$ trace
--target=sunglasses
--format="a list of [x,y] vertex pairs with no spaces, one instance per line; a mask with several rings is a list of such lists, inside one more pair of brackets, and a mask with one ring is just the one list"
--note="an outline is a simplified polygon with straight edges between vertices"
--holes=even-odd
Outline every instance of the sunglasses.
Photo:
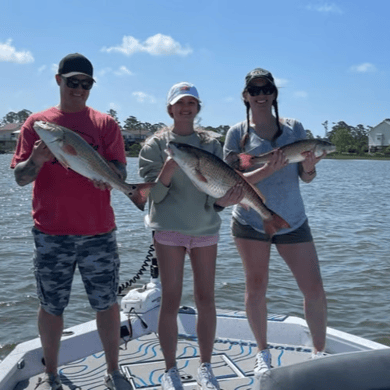
[[74,89],[78,88],[80,84],[84,90],[89,90],[92,88],[94,81],[91,79],[86,79],[80,80],[76,78],[72,77],[68,77],[60,76],[65,80],[67,87]]
[[259,93],[262,93],[266,95],[270,95],[276,91],[276,87],[275,86],[271,84],[268,84],[264,86],[250,86],[247,88],[247,92],[248,92],[250,96],[257,96],[261,94]]

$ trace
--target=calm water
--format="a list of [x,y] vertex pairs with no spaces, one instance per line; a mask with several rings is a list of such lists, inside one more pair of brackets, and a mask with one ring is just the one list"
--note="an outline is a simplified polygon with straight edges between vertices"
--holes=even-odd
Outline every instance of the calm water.
[[[329,326],[379,342],[390,345],[390,199],[390,161],[324,160],[317,166],[318,176],[311,184],[300,184],[320,260],[324,283],[328,298]],[[0,216],[0,359],[7,355],[15,344],[37,336],[36,316],[38,304],[32,270],[31,205],[31,185],[22,188],[17,186],[9,166],[11,155],[0,155]],[[145,213],[139,211],[121,192],[113,191],[113,205],[117,216],[118,240],[122,264],[121,269],[121,282],[129,279],[138,271],[144,260],[151,241],[151,233],[144,226],[143,220]],[[230,236],[229,224],[231,209],[222,211],[223,220],[217,270],[216,299],[218,308],[243,310],[244,288],[244,275],[240,259]],[[268,299],[269,312],[303,317],[302,297],[290,272],[274,249],[271,259]],[[90,308],[78,274],[74,282],[70,304],[65,312],[65,326],[69,327],[93,319],[95,315]],[[193,305],[191,271],[187,260],[182,304]],[[137,172],[137,158],[128,158],[128,182],[140,182]],[[147,271],[142,283],[148,281],[149,275]]]

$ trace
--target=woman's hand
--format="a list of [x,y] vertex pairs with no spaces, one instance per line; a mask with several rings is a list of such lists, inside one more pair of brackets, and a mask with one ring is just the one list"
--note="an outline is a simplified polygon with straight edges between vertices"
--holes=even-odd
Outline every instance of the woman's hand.
[[326,152],[325,152],[320,156],[315,158],[315,154],[311,151],[307,152],[302,153],[302,155],[306,158],[299,165],[299,174],[301,178],[304,182],[308,183],[312,181],[316,175],[316,170],[315,166],[322,158],[326,156]]
[[274,150],[269,161],[264,165],[263,169],[269,173],[268,176],[272,175],[275,172],[283,168],[288,165],[288,161],[284,153],[281,149],[278,149]]
[[317,157],[315,157],[315,155],[312,151],[308,151],[301,154],[306,158],[301,162],[303,171],[306,173],[312,172],[315,168],[315,166],[322,158],[326,156],[326,152],[324,152],[321,156]]
[[166,160],[162,168],[158,177],[158,179],[166,188],[170,185],[172,178],[174,174],[178,168],[179,167],[177,163],[169,156]]

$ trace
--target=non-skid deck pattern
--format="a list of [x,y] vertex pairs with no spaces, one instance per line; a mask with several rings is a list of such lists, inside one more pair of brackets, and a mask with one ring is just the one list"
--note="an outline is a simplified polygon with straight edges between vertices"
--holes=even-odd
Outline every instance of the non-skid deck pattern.
[[[254,343],[241,340],[216,339],[212,360],[213,370],[220,384],[222,390],[230,390],[235,389],[248,390],[254,387],[253,368],[257,349]],[[160,389],[160,383],[165,367],[157,336],[151,334],[122,345],[120,355],[120,366],[122,371],[132,383],[134,389]],[[106,367],[104,353],[102,352],[60,367],[60,373],[64,390],[106,390],[104,383],[104,378]],[[184,388],[188,390],[197,389],[196,380],[196,374],[199,363],[199,352],[197,340],[193,338],[180,337],[178,344],[177,363],[182,379]],[[273,367],[287,365],[310,359],[311,349],[304,347],[300,347],[284,345],[270,345]],[[38,375],[17,385],[14,390],[34,390],[39,376]]]

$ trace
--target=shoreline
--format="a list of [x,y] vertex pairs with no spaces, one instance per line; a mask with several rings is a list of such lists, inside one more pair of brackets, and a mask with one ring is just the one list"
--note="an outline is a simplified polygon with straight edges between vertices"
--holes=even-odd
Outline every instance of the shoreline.
[[[390,160],[390,156],[372,156],[366,155],[362,156],[358,155],[343,155],[337,154],[339,155],[330,155],[323,158],[325,159],[346,160]],[[126,157],[138,157],[138,154],[134,154],[128,151],[126,151]],[[9,154],[11,155],[15,152],[11,151],[0,151],[0,154]]]

